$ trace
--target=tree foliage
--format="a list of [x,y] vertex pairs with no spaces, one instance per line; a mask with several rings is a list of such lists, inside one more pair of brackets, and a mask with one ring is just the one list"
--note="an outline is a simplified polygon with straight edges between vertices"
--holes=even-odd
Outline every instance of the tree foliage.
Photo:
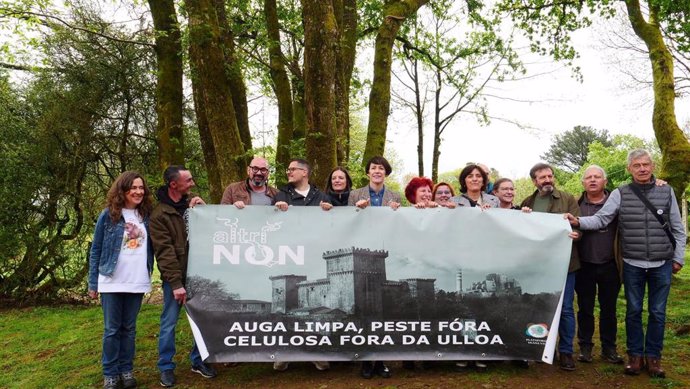
[[581,166],[567,181],[563,181],[563,189],[576,195],[583,191],[581,180],[587,167],[591,165],[597,165],[601,167],[606,171],[608,182],[607,189],[612,190],[625,183],[630,182],[630,176],[627,170],[627,155],[630,150],[641,148],[645,148],[651,152],[654,160],[658,163],[660,160],[660,153],[657,146],[640,138],[630,135],[617,135],[613,137],[608,145],[595,141],[590,144],[586,160]]
[[598,130],[588,126],[575,126],[573,129],[554,136],[552,143],[547,152],[542,155],[541,158],[556,167],[572,173],[577,171],[586,163],[589,150],[589,146],[594,142],[599,142],[605,146],[611,146],[611,141],[607,130]]
[[2,246],[0,260],[0,295],[24,299],[47,299],[83,285],[87,268],[87,251],[94,221],[103,204],[106,191],[114,177],[124,170],[136,168],[145,174],[158,171],[154,124],[154,77],[149,71],[153,67],[153,53],[147,48],[122,41],[131,40],[125,28],[114,28],[102,20],[94,8],[83,3],[68,16],[79,24],[103,32],[98,35],[53,24],[41,32],[40,54],[45,58],[44,70],[36,72],[30,81],[15,89],[2,77],[2,110],[0,114],[0,135],[3,139],[0,157],[4,162],[0,166],[1,194],[5,200],[0,215],[0,242]]
[[[674,60],[662,30],[672,37],[681,52],[688,47],[688,19],[690,15],[690,4],[686,1],[662,0],[623,0],[623,5],[632,29],[637,36],[646,46],[652,71],[654,99],[654,107],[651,119],[657,141],[662,153],[659,175],[667,179],[679,199],[690,182],[690,143],[678,125],[675,114],[675,93]],[[571,42],[570,35],[574,31],[590,25],[592,17],[609,18],[621,10],[617,8],[618,2],[610,0],[567,0],[556,2],[545,2],[541,0],[500,0],[497,9],[501,12],[511,17],[516,26],[525,32],[531,43],[532,50],[572,64],[577,55],[576,51]]]

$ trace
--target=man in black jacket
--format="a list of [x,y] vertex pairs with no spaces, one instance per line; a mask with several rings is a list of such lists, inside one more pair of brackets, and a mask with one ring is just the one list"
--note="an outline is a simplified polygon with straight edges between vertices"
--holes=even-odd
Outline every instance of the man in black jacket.
[[302,206],[319,206],[322,202],[329,203],[329,199],[327,195],[320,191],[317,187],[310,185],[309,180],[311,169],[307,161],[300,159],[292,159],[286,171],[288,178],[288,183],[285,187],[281,188],[276,196],[276,201],[275,206],[283,211],[287,210],[289,205]]
[[[302,206],[319,206],[323,203],[327,203],[330,207],[329,197],[317,188],[309,183],[309,178],[311,171],[310,165],[304,159],[292,159],[286,171],[288,178],[288,183],[285,187],[281,188],[276,196],[276,200],[275,207],[283,211],[287,211],[289,205]],[[312,361],[316,368],[322,371],[330,368],[328,361]],[[273,366],[274,370],[283,371],[288,368],[288,362],[278,361]]]

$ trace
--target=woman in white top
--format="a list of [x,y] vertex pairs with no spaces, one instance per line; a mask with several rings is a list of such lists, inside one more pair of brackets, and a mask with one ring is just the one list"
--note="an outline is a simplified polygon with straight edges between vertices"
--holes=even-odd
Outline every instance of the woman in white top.
[[121,174],[113,183],[108,193],[106,207],[98,218],[89,257],[89,296],[95,299],[100,294],[104,318],[104,325],[102,363],[104,379],[104,389],[137,387],[133,374],[133,362],[135,350],[136,320],[141,306],[143,295],[151,290],[151,274],[153,266],[153,252],[148,231],[148,221],[153,207],[150,192],[143,177],[138,172],[128,171]]

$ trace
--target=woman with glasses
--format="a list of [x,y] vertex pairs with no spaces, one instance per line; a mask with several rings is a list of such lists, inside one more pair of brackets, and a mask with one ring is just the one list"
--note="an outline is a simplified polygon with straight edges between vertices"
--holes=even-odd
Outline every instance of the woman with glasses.
[[508,178],[499,178],[494,184],[493,190],[493,194],[498,198],[499,202],[499,207],[505,209],[510,209],[519,210],[521,207],[514,205],[513,200],[514,202],[515,191],[513,181]]
[[434,202],[441,206],[449,208],[455,208],[456,204],[451,200],[455,195],[454,191],[450,184],[443,182],[438,182],[434,187],[432,193],[432,198]]

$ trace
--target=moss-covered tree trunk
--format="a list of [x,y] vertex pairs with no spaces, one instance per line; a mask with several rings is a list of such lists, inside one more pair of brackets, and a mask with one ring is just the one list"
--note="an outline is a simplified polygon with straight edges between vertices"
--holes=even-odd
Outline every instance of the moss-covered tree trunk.
[[690,181],[690,143],[677,123],[675,112],[675,91],[673,58],[663,39],[662,33],[657,18],[658,10],[654,4],[649,4],[649,17],[646,21],[642,13],[639,0],[625,0],[631,25],[637,36],[641,38],[647,46],[653,74],[654,103],[652,123],[656,138],[662,153],[662,163],[660,176],[667,180],[674,189],[677,199],[681,199],[684,191]]
[[[297,141],[303,139],[306,134],[306,119],[305,96],[305,91],[304,80],[301,74],[299,76],[293,75],[291,79],[293,107],[293,140]],[[294,152],[303,152],[303,150],[291,150],[291,157],[304,157],[304,155],[299,155]]]
[[400,27],[407,18],[416,13],[418,9],[430,0],[400,0],[398,1],[390,1],[385,4],[383,14],[383,21],[379,27],[375,43],[374,73],[369,102],[369,117],[367,139],[363,160],[363,165],[371,157],[384,154],[388,118],[390,107],[390,95],[392,52],[395,38]]
[[[200,91],[196,88],[192,88],[194,103],[195,101],[196,122],[199,134],[201,147],[207,174],[209,188],[209,192],[212,202],[216,203],[220,202],[224,189],[221,183],[220,173],[216,157],[215,149],[213,141],[206,116],[206,109],[203,107],[204,101],[199,95]],[[196,53],[190,48],[190,58],[200,55]]]
[[[251,133],[250,131],[248,113],[247,90],[242,70],[241,62],[235,46],[233,31],[228,22],[224,0],[214,0],[214,4],[218,18],[221,35],[221,40],[225,57],[227,77],[234,108],[237,125],[243,145],[244,150],[252,150],[252,145]],[[250,161],[252,156],[246,154],[245,159],[247,165]]]
[[336,80],[335,84],[336,134],[337,160],[339,165],[346,165],[349,159],[349,141],[350,137],[349,108],[350,85],[355,61],[357,37],[357,9],[355,0],[332,0],[338,29],[338,43],[336,47]]
[[337,27],[332,2],[323,1],[303,0],[303,19],[305,34],[304,71],[304,101],[306,112],[306,156],[312,167],[311,181],[322,188],[330,172],[337,162],[336,153],[335,102],[335,78],[337,34]]
[[[215,158],[215,167],[218,171],[219,183],[211,184],[223,188],[232,182],[245,178],[245,151],[238,127],[227,74],[225,58],[217,14],[211,0],[188,0],[186,4],[189,22],[191,78],[197,116],[205,119],[214,150],[204,150],[204,155],[214,152]],[[217,203],[220,199],[215,191],[211,200]],[[214,166],[207,166],[207,170],[212,170]],[[209,175],[209,181],[213,176]]]
[[273,90],[276,97],[278,109],[278,132],[276,150],[276,172],[274,176],[278,186],[285,184],[287,180],[285,170],[288,167],[290,158],[290,145],[293,138],[293,108],[292,93],[289,79],[285,64],[285,59],[281,49],[280,43],[279,20],[277,14],[277,9],[276,0],[264,0],[264,10],[268,39],[269,64]]
[[157,61],[156,110],[157,116],[156,137],[158,148],[158,157],[160,169],[164,169],[170,164],[184,164],[183,109],[183,88],[182,84],[183,74],[181,51],[181,36],[173,0],[149,0],[149,4],[155,29],[155,49]]

